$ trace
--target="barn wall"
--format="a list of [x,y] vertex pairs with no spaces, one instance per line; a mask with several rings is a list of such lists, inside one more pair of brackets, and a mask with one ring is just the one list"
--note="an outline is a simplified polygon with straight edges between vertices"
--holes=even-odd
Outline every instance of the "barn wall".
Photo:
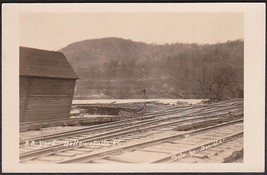
[[46,120],[53,119],[68,118],[71,107],[72,98],[75,84],[75,80],[71,79],[66,79],[44,78],[29,78],[28,85],[28,91],[27,104],[25,108],[24,121],[29,121]]
[[19,78],[20,84],[19,88],[20,96],[20,121],[23,121],[24,112],[26,104],[27,94],[28,90],[27,92],[28,86],[28,78],[26,77],[21,77]]

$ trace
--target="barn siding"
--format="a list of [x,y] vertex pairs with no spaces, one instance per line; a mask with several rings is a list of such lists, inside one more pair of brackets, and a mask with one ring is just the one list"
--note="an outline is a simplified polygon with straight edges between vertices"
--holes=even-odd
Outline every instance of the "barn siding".
[[28,86],[28,78],[26,77],[20,77],[19,82],[20,80],[19,84],[20,83],[19,89],[20,93],[20,101],[19,99],[20,103],[20,121],[23,121],[24,111],[25,111],[25,107],[27,100],[27,94],[28,90],[27,92]]
[[75,83],[75,79],[68,79],[46,78],[34,78],[32,77],[28,79],[28,92],[27,105],[25,108],[24,121],[29,121],[46,120],[51,119],[68,118],[69,116]]
[[41,94],[44,95],[66,95],[71,95],[73,92],[73,85],[75,82],[75,80],[65,79],[44,78],[31,78],[30,81],[30,86],[31,84],[30,91],[31,95]]

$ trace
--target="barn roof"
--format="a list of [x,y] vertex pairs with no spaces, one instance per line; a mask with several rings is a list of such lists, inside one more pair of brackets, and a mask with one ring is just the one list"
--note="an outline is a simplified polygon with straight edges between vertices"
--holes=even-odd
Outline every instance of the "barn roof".
[[44,77],[59,78],[78,79],[78,77],[62,52],[52,51],[42,50],[33,48],[21,47],[20,48],[20,76],[33,76]]

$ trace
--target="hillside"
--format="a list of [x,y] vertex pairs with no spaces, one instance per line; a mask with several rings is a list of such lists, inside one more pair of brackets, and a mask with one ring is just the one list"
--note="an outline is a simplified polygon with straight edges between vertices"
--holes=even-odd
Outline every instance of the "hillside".
[[[80,78],[77,83],[77,89],[75,97],[94,98],[143,98],[145,94],[147,98],[203,98],[206,94],[202,89],[215,81],[215,76],[220,75],[226,75],[231,71],[231,79],[223,91],[224,96],[233,96],[237,97],[242,96],[243,90],[243,40],[238,40],[210,45],[186,44],[180,43],[161,45],[148,44],[119,38],[105,38],[101,39],[86,40],[73,43],[61,49]],[[143,89],[146,89],[146,94],[143,93]]]

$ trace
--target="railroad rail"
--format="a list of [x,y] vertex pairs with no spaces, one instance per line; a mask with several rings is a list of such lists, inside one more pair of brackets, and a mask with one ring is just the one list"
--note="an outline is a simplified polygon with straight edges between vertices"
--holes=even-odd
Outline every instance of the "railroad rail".
[[[60,144],[41,148],[37,146],[31,151],[31,147],[24,148],[22,144],[25,144],[27,140],[20,141],[20,158],[21,162],[29,162],[40,157],[45,157],[57,154],[64,152],[67,154],[74,149],[80,150],[85,149],[90,150],[90,151],[101,148],[101,146],[95,146],[93,150],[92,147],[76,146],[75,148],[71,147],[66,147],[66,142],[72,142],[78,140],[81,142],[87,142],[91,143],[97,140],[105,140],[110,143],[115,139],[121,139],[125,141],[128,136],[132,139],[137,137],[141,134],[146,136],[155,134],[161,130],[167,129],[168,130],[176,128],[180,125],[184,125],[196,122],[201,122],[209,120],[218,120],[223,115],[230,114],[227,112],[231,112],[236,115],[237,114],[243,113],[242,103],[238,102],[232,102],[234,103],[229,105],[218,104],[213,106],[214,107],[208,105],[195,107],[196,106],[190,106],[182,108],[176,109],[173,108],[168,110],[159,111],[154,113],[146,114],[145,116],[103,124],[96,126],[92,126],[84,129],[76,130],[37,138],[33,138],[30,140],[40,141],[44,141],[54,139],[59,139]],[[220,109],[215,110],[219,106]]]
[[[177,134],[172,136],[162,137],[164,138],[155,139],[139,143],[135,143],[121,146],[119,148],[115,148],[108,150],[103,151],[99,151],[96,153],[84,153],[74,157],[57,162],[58,163],[88,163],[96,160],[114,156],[115,155],[120,155],[126,152],[130,152],[138,150],[138,149],[147,148],[151,147],[156,145],[160,147],[161,144],[166,144],[164,143],[172,142],[189,138],[192,140],[196,140],[196,136],[200,135],[199,137],[207,136],[207,132],[209,134],[214,133],[214,129],[219,130],[217,129],[238,123],[243,122],[242,118],[239,120],[233,121],[222,124],[217,125],[204,128],[197,130],[186,132],[181,134]],[[204,147],[202,146],[212,145],[213,142],[214,144],[214,139],[213,141],[207,143],[207,142],[203,144],[197,144],[197,146],[193,146],[193,148],[187,149],[183,151],[180,151],[174,154],[168,155],[166,157],[155,160],[149,163],[170,162],[176,160],[183,157],[188,156],[189,153],[190,155],[190,151],[199,152],[199,148]],[[224,143],[235,137],[237,137],[242,136],[243,132],[244,131],[241,131],[236,133],[222,137],[218,138],[215,142],[219,140],[223,140],[223,144]],[[233,127],[231,127],[231,132],[237,128]],[[185,143],[182,148],[178,148],[178,149],[182,149],[187,146]],[[180,156],[179,155],[185,155],[183,156],[178,157]],[[187,139],[187,144],[188,144],[188,140]],[[229,127],[226,128],[229,129]],[[196,145],[196,143],[193,144]]]
[[[91,132],[99,132],[108,130],[109,132],[113,129],[120,128],[124,128],[128,126],[134,126],[134,128],[136,128],[140,126],[136,124],[146,125],[149,124],[153,124],[166,121],[168,120],[171,121],[183,118],[187,116],[187,120],[189,119],[196,116],[197,115],[203,115],[212,114],[212,116],[228,114],[228,110],[227,112],[220,112],[222,111],[232,109],[236,110],[236,107],[231,107],[233,106],[227,107],[229,106],[226,107],[216,111],[216,115],[214,111],[202,112],[201,111],[202,109],[195,111],[186,113],[178,114],[186,111],[184,110],[166,111],[160,112],[162,113],[148,114],[141,117],[134,118],[108,123],[100,124],[96,126],[90,126],[86,128],[70,131],[65,132],[56,134],[43,136],[30,139],[37,141],[43,140],[43,141],[51,139],[58,139],[61,137],[66,137]],[[25,139],[20,141],[20,145],[26,144],[25,143],[25,141],[29,140],[29,139]],[[165,115],[169,115],[166,118]],[[174,116],[171,114],[175,114]],[[204,118],[208,118],[206,117],[204,116]],[[185,109],[188,110],[190,109]]]

